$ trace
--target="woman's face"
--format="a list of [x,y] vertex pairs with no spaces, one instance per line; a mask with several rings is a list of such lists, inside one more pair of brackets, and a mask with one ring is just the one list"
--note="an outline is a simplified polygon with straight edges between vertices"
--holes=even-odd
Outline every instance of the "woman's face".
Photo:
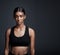
[[15,17],[16,23],[19,25],[24,22],[24,21],[26,17],[27,16],[23,14],[25,13],[19,11],[17,13],[16,11]]

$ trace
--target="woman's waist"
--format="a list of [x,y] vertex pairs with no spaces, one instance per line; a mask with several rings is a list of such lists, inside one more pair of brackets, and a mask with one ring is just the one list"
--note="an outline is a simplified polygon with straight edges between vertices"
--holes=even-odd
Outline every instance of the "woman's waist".
[[26,54],[28,51],[28,47],[26,46],[15,46],[11,48],[11,52],[14,54]]

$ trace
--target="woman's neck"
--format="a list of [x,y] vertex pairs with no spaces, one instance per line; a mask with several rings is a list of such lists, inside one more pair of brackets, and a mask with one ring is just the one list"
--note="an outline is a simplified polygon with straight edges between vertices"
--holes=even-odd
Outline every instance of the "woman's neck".
[[25,26],[23,22],[22,24],[18,25],[16,25],[16,27],[21,29]]

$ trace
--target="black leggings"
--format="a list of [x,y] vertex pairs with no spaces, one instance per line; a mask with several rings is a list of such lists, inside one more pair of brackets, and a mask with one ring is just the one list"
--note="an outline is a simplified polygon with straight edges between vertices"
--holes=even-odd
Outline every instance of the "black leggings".
[[[15,54],[12,54],[10,51],[8,55],[13,55]],[[25,55],[29,55],[27,54],[29,53],[25,54]]]

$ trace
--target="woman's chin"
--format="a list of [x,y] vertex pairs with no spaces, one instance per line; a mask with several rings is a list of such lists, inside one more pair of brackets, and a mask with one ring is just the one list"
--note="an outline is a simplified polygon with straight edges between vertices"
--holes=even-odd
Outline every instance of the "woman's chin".
[[23,23],[18,23],[16,24],[21,25]]

